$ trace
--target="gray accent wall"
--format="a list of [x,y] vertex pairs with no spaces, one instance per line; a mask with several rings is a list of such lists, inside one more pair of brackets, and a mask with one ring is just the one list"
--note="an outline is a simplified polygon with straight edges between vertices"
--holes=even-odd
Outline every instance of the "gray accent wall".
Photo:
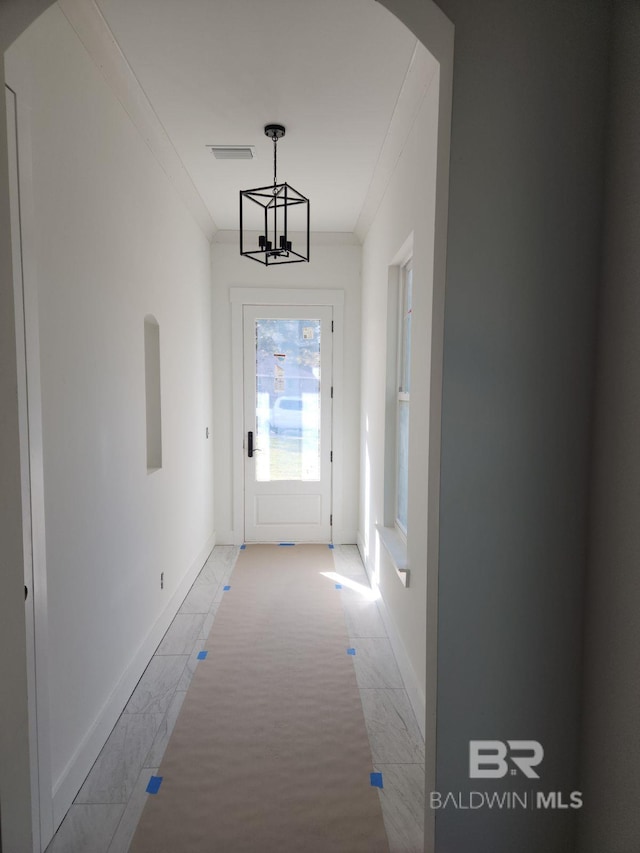
[[[455,25],[453,105],[444,354],[438,640],[437,790],[442,791],[570,791],[578,789],[578,737],[581,689],[583,588],[586,560],[589,455],[596,299],[599,277],[609,13],[605,1],[440,0],[439,5]],[[436,814],[436,850],[462,853],[566,853],[575,849],[576,813],[570,809],[541,812],[483,810],[443,810]],[[521,775],[498,780],[468,779],[469,739],[536,739],[544,745],[545,757],[537,784]]]
[[583,761],[583,777],[586,805],[581,817],[580,853],[625,853],[637,850],[640,843],[640,541],[640,27],[640,4],[634,0],[619,0],[614,4],[604,240],[603,278],[598,308],[599,323],[590,543],[590,562],[587,596]]

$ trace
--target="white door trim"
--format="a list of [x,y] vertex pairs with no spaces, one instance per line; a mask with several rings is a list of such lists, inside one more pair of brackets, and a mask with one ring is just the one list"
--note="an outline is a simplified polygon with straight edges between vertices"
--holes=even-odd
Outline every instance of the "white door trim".
[[244,486],[243,359],[243,309],[245,305],[273,305],[329,306],[333,308],[334,335],[333,340],[333,438],[332,445],[334,456],[332,487],[333,529],[342,529],[344,483],[343,478],[342,449],[343,399],[343,339],[344,291],[328,289],[295,289],[234,287],[229,290],[232,310],[232,331],[231,349],[232,371],[232,425],[233,541],[237,546],[244,543]]
[[33,844],[35,851],[44,850],[54,834],[53,793],[49,715],[48,670],[48,630],[42,416],[37,288],[31,170],[31,142],[28,108],[19,110],[16,92],[7,85],[5,89],[7,105],[12,254],[14,279],[20,449],[23,524],[24,582],[28,592],[25,609],[28,668],[28,692]]

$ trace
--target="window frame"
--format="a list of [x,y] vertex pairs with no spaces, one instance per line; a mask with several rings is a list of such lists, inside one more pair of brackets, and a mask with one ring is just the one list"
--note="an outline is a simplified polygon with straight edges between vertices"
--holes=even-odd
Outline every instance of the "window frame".
[[[400,519],[400,461],[401,439],[400,413],[402,404],[407,404],[408,420],[410,417],[411,361],[411,325],[413,282],[413,259],[412,255],[399,266],[398,283],[396,357],[395,436],[394,461],[395,474],[394,479],[394,526],[402,538],[406,543],[407,536],[408,518],[406,524]],[[405,505],[408,508],[408,464],[407,475]],[[408,454],[409,436],[409,419],[407,425],[406,447]],[[405,321],[408,316],[408,325]]]

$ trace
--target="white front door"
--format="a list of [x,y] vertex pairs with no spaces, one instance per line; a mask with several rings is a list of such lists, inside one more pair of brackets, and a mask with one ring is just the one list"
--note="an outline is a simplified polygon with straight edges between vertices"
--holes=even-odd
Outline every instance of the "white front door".
[[245,305],[243,311],[244,383],[244,468],[245,542],[331,542],[332,348],[332,308],[328,306],[261,306]]

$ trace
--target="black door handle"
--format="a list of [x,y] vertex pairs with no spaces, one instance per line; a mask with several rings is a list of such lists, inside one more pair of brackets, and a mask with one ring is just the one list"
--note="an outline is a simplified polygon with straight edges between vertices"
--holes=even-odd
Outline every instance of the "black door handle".
[[248,453],[248,457],[251,458],[253,457],[254,448],[253,447],[253,432],[249,430],[248,435],[248,440],[247,445]]

